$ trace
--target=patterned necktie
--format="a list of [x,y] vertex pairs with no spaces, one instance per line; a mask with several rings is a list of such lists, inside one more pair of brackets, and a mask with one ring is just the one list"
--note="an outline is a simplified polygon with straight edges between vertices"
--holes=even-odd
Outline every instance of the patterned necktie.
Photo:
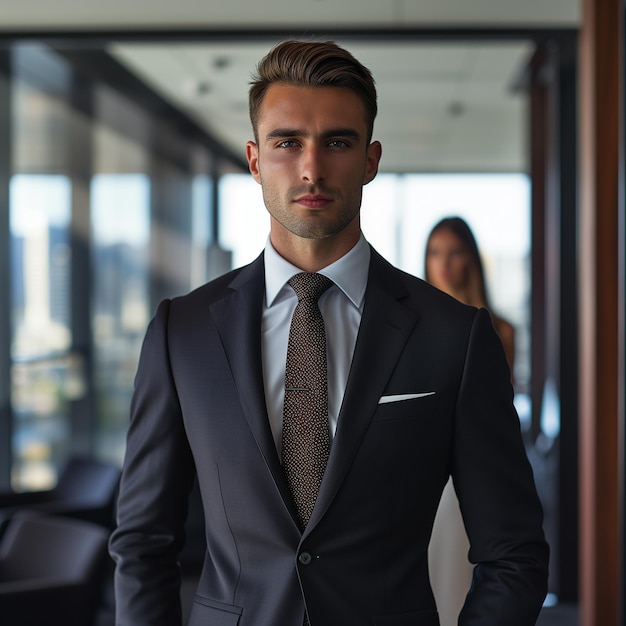
[[322,293],[333,284],[331,280],[320,274],[303,272],[296,275],[289,281],[299,300],[293,315],[289,335],[286,364],[282,441],[282,462],[297,510],[301,528],[306,527],[315,503],[328,458],[330,443],[328,416],[326,341],[324,321],[318,305],[318,300]]

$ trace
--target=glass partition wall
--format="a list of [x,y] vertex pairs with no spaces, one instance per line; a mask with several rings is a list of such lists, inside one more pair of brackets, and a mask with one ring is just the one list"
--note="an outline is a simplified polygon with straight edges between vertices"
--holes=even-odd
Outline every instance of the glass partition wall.
[[43,45],[25,43],[12,46],[3,80],[10,111],[10,163],[1,165],[8,174],[8,296],[0,320],[10,328],[10,428],[2,431],[10,433],[10,484],[15,491],[47,489],[55,484],[58,470],[70,454],[91,454],[121,463],[135,369],[143,336],[157,300],[181,293],[204,281],[211,270],[206,252],[211,235],[212,181],[216,170],[240,171],[241,166],[202,144],[202,135],[174,131],[141,103],[78,71],[64,55]]

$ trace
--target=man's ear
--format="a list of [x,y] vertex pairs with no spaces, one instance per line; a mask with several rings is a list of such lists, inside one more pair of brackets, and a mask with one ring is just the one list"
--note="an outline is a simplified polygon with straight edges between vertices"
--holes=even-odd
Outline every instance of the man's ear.
[[250,172],[257,183],[261,184],[261,179],[258,160],[258,146],[252,141],[248,141],[246,145],[246,156],[248,163]]
[[382,147],[379,141],[374,141],[367,147],[367,160],[365,174],[363,184],[367,184],[373,180],[377,174],[379,164],[382,154]]

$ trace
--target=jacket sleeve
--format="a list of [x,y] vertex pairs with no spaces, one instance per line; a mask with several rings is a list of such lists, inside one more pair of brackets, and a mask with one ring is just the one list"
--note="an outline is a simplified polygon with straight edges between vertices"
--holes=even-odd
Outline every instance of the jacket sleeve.
[[513,405],[513,395],[508,368],[501,343],[493,327],[489,313],[482,309],[477,312],[470,335],[463,375],[456,406],[454,448],[452,474],[470,544],[470,561],[476,564],[471,588],[459,620],[460,626],[532,626],[536,621],[547,591],[548,560],[549,550],[543,534],[543,514],[522,440],[518,417]]
[[194,478],[194,467],[184,428],[169,359],[168,332],[169,301],[163,301],[146,332],[136,377],[126,451],[118,501],[117,526],[110,539],[110,553],[116,564],[115,577],[116,626],[177,626],[181,624],[179,553],[184,542],[184,525],[187,513],[188,497]]

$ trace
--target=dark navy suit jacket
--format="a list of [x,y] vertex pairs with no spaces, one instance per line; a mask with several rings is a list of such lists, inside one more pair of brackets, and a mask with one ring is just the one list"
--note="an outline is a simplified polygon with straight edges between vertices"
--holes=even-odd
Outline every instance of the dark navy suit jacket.
[[310,523],[302,534],[268,423],[261,365],[261,317],[264,294],[264,256],[182,297],[162,302],[147,332],[138,369],[118,510],[118,526],[111,539],[111,552],[116,561],[117,626],[177,626],[180,622],[178,555],[182,544],[188,492],[197,473],[206,522],[206,556],[189,622],[191,626],[302,626],[305,604],[312,626],[436,626],[439,622],[428,578],[427,549],[438,502],[449,475],[453,478],[471,545],[470,558],[476,565],[473,584],[460,620],[463,626],[529,626],[534,624],[546,592],[548,550],[542,529],[542,512],[521,439],[506,360],[488,312],[463,305],[424,282],[398,270],[372,251],[364,309],[349,377],[325,476]]

